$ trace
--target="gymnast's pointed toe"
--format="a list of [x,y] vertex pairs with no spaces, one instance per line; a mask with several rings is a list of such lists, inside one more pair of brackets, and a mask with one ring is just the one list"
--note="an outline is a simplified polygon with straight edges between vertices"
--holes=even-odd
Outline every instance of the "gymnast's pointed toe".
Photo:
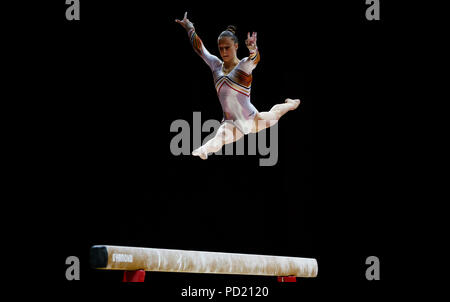
[[292,105],[292,109],[290,110],[295,110],[299,105],[301,101],[298,99],[293,99],[287,98],[284,102]]
[[208,155],[205,151],[204,153],[201,147],[197,149],[193,151],[192,150],[192,155],[195,156],[199,156],[201,159],[206,160],[208,157]]

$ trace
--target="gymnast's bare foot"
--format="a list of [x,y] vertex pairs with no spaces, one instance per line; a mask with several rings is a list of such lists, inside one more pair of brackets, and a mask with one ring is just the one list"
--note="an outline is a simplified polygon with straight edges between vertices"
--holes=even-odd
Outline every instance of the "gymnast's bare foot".
[[206,160],[208,158],[208,154],[204,149],[202,146],[196,149],[197,150],[192,151],[192,155],[195,156],[199,156],[201,159]]
[[284,102],[292,105],[292,108],[289,110],[294,110],[299,106],[300,102],[300,100],[298,99],[293,99],[287,98]]

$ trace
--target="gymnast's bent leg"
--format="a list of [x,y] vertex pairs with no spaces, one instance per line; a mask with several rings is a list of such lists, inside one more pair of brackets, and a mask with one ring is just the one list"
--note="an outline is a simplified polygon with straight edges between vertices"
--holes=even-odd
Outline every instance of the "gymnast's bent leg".
[[281,117],[289,111],[294,110],[298,107],[300,103],[300,99],[294,99],[286,98],[285,103],[274,105],[269,112],[259,112],[255,118],[253,127],[251,133],[255,133],[272,126],[276,124]]
[[210,140],[203,145],[192,152],[192,155],[197,156],[203,159],[207,159],[209,153],[214,153],[220,150],[223,145],[235,142],[245,135],[232,124],[225,121],[219,128],[215,136]]

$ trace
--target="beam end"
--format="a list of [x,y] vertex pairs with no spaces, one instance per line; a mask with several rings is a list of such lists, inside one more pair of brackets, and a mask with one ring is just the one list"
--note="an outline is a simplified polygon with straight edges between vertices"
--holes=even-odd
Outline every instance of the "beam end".
[[90,263],[92,268],[106,268],[108,263],[108,255],[107,246],[95,245],[91,247],[90,252]]

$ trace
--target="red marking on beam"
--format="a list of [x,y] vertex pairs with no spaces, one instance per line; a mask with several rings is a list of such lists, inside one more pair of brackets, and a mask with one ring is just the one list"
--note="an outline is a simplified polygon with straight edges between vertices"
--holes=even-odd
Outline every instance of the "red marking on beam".
[[145,278],[145,271],[143,270],[138,270],[136,271],[124,271],[123,282],[144,282]]
[[279,276],[278,278],[278,282],[296,282],[296,276]]

